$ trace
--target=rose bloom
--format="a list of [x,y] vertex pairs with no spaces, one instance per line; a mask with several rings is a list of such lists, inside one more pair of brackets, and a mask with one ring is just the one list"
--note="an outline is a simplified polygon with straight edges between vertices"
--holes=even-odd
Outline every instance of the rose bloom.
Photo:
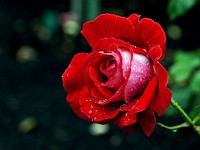
[[91,53],[80,53],[75,55],[68,67],[65,71],[62,78],[64,88],[67,93],[67,101],[73,110],[80,118],[93,122],[103,124],[111,123],[124,130],[130,132],[140,129],[142,129],[148,137],[154,129],[156,121],[155,116],[155,112],[159,115],[163,114],[165,109],[169,107],[171,100],[171,91],[166,87],[168,75],[167,71],[164,68],[159,62],[163,59],[166,49],[166,36],[163,30],[159,24],[148,18],[144,18],[140,20],[140,16],[136,14],[133,14],[127,18],[118,16],[113,14],[102,14],[92,21],[89,21],[84,24],[81,32],[89,44],[92,48]]

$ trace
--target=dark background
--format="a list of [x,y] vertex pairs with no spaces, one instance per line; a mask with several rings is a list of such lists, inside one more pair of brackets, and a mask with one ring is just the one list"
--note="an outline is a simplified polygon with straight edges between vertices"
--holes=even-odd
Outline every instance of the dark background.
[[[126,133],[111,125],[109,131],[102,135],[96,136],[92,135],[88,129],[92,124],[78,118],[72,111],[69,106],[65,101],[66,94],[62,87],[61,76],[74,54],[78,52],[88,52],[91,50],[84,39],[80,34],[71,34],[63,32],[63,22],[56,21],[64,13],[68,14],[72,6],[70,0],[1,0],[0,3],[0,150],[64,150],[71,149],[83,150],[122,149],[130,149],[143,150],[147,149],[158,150],[168,150],[173,149],[180,150],[199,149],[200,144],[199,139],[192,129],[183,129],[174,133],[158,126],[157,125],[153,133],[148,139],[141,130],[135,133]],[[166,32],[171,24],[177,24],[181,29],[183,34],[178,40],[168,39],[167,45],[168,49],[182,48],[188,51],[199,47],[200,32],[199,13],[200,5],[198,4],[185,15],[179,18],[174,21],[170,21],[166,12],[167,0],[122,0],[100,0],[98,8],[100,8],[98,13],[106,13],[104,12],[116,13],[127,17],[132,13],[137,13],[142,15],[142,17],[148,17],[160,23]],[[182,118],[178,115],[173,117],[169,117],[163,116],[158,118],[158,121],[171,125],[174,125],[182,122]],[[85,4],[83,4],[82,18],[77,22],[79,26],[90,17],[85,9]],[[170,64],[172,57],[168,52],[167,57],[162,64]],[[51,18],[50,23],[46,20],[47,16]]]

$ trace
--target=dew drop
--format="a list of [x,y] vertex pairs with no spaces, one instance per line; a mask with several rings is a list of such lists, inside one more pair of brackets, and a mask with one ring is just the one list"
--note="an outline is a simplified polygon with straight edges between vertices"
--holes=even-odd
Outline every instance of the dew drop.
[[139,77],[139,81],[143,81],[143,78],[141,77]]

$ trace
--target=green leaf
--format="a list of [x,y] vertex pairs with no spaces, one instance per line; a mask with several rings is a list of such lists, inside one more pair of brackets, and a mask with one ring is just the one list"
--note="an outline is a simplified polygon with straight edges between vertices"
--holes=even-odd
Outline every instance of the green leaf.
[[193,92],[200,95],[200,70],[199,70],[196,72],[195,73],[191,81],[191,88]]
[[174,80],[177,83],[182,83],[188,80],[189,79],[192,72],[198,65],[198,60],[194,59],[186,63],[182,62],[180,63],[176,63],[172,66],[171,66],[169,70],[169,74],[170,78]]
[[177,50],[179,51],[176,51],[174,59],[175,62],[184,62],[184,63],[191,60],[195,57],[196,57],[196,53],[195,52],[197,51],[191,52],[186,52],[182,50]]
[[169,0],[167,8],[167,12],[170,19],[171,20],[173,20],[180,16],[181,16],[188,12],[193,6],[199,2],[199,0]]
[[194,117],[193,122],[196,123],[200,120],[200,111],[198,115]]
[[189,115],[193,118],[199,115],[200,113],[200,95],[193,100],[193,104],[190,111]]
[[192,73],[196,67],[200,66],[200,60],[198,55],[196,53],[199,51],[189,52],[177,51],[175,55],[174,61],[175,60],[174,64],[170,67],[169,72],[169,78],[175,82],[176,83],[182,83],[190,79],[190,77]]

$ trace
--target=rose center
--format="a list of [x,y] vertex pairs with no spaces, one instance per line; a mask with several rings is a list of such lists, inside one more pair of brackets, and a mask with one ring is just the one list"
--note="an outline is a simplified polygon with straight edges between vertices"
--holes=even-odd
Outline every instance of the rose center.
[[111,77],[112,77],[116,70],[116,60],[113,58],[109,58],[111,59],[106,60],[106,62],[102,63],[100,67],[100,71],[105,75],[107,75],[105,76],[109,79]]
[[106,61],[106,68],[108,68],[112,66],[113,65],[115,65],[116,60],[112,59],[110,59]]

